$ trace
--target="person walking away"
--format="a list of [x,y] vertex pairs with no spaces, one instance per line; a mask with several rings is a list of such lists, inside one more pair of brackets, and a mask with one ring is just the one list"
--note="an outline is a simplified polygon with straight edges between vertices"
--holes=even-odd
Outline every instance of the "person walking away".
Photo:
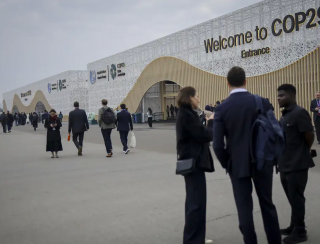
[[60,129],[62,126],[61,122],[57,115],[55,110],[53,108],[50,112],[50,116],[46,119],[44,125],[47,130],[47,138],[46,151],[52,153],[52,158],[56,157],[57,158],[59,157],[58,152],[63,150],[62,146],[61,139]]
[[6,114],[4,113],[6,112],[3,112],[0,118],[1,123],[3,128],[3,133],[7,133],[7,127],[8,119]]
[[38,127],[38,119],[39,121],[38,114],[35,112],[34,111],[32,118],[32,122],[31,123],[34,129],[34,131],[36,131]]
[[286,148],[284,154],[279,158],[278,162],[281,181],[283,188],[291,206],[291,221],[289,227],[281,230],[281,235],[288,235],[283,240],[284,243],[289,244],[300,243],[307,240],[307,233],[305,223],[305,202],[306,200],[304,194],[308,179],[308,173],[309,169],[315,166],[310,152],[314,141],[314,132],[310,115],[305,109],[297,105],[296,100],[296,88],[289,84],[283,84],[278,89],[278,102],[281,108],[284,108],[280,122],[283,128],[285,136]]
[[170,117],[170,108],[168,104],[166,109],[167,115],[168,120]]
[[179,112],[176,123],[177,151],[177,156],[178,160],[190,159],[194,159],[196,163],[194,171],[184,176],[186,189],[185,212],[185,222],[183,238],[183,244],[214,243],[210,240],[206,240],[206,206],[207,200],[205,171],[210,172],[214,171],[213,161],[209,146],[210,141],[212,141],[212,132],[213,114],[208,121],[208,127],[205,128],[199,118],[197,111],[200,101],[195,89],[192,87],[186,87],[180,90],[177,101],[179,108]]
[[131,132],[133,129],[133,127],[131,115],[126,109],[126,105],[125,104],[121,104],[120,107],[121,107],[121,111],[117,114],[117,118],[116,122],[117,130],[119,131],[120,139],[122,143],[123,147],[123,151],[126,155],[127,154],[131,151],[130,150],[128,147],[128,134],[131,128]]
[[316,92],[316,97],[311,103],[310,109],[313,114],[313,119],[316,131],[317,141],[319,145],[320,143],[320,92]]
[[148,108],[147,114],[149,127],[152,128],[152,126],[153,116],[151,108]]
[[29,120],[32,127],[33,127],[33,113],[29,113]]
[[[233,67],[228,73],[227,77],[228,85],[231,91],[229,97],[222,103],[215,108],[213,127],[213,147],[217,158],[230,176],[239,220],[239,227],[242,234],[245,244],[257,244],[257,236],[255,230],[253,218],[253,204],[252,193],[254,184],[259,201],[263,219],[264,227],[267,237],[268,244],[282,244],[276,207],[273,203],[272,198],[273,169],[274,165],[271,163],[265,164],[262,170],[258,170],[252,163],[252,158],[250,154],[250,145],[252,138],[256,135],[251,135],[251,130],[254,123],[258,116],[255,96],[250,93],[245,89],[246,85],[246,75],[244,70],[239,67]],[[265,111],[271,110],[271,104],[265,99],[261,98],[262,105]]]
[[13,126],[14,119],[12,114],[8,111],[7,114],[8,122],[7,120],[7,125],[8,133],[11,133],[11,130]]
[[78,150],[78,156],[82,156],[83,146],[84,132],[88,130],[89,130],[89,125],[87,117],[85,110],[80,109],[79,107],[79,103],[75,101],[74,106],[75,109],[69,113],[69,125],[68,130],[69,134],[70,134],[72,130],[73,137],[73,141],[75,145]]
[[174,109],[175,111],[173,104],[172,106],[172,103],[170,107],[171,117],[174,118]]
[[59,117],[59,118],[62,123],[63,119],[63,115],[61,111],[60,110]]
[[116,115],[112,108],[108,107],[108,101],[105,99],[102,100],[102,105],[103,107],[99,109],[98,114],[98,124],[101,129],[101,131],[105,144],[107,155],[106,157],[112,157],[113,153],[113,149],[112,145],[111,136],[112,130],[115,129]]

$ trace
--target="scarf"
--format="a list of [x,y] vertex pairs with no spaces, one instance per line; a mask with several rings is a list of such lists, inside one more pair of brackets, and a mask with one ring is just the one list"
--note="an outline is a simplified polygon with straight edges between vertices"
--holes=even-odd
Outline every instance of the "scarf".
[[53,116],[54,117],[50,116],[50,121],[55,122],[57,119],[57,115]]

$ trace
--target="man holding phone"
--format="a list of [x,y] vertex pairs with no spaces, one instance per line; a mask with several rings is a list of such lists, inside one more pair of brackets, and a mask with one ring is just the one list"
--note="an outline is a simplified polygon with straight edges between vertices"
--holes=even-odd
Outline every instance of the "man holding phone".
[[285,136],[286,148],[282,156],[278,159],[278,163],[281,180],[282,185],[291,206],[291,222],[289,227],[281,230],[281,234],[287,236],[282,241],[287,244],[300,243],[307,240],[307,233],[305,225],[305,199],[304,194],[308,179],[308,170],[315,166],[311,154],[311,150],[314,140],[314,131],[309,113],[303,108],[297,105],[296,100],[296,89],[293,85],[285,84],[278,87],[278,102],[281,108],[284,108],[280,122],[284,131]]
[[316,132],[318,144],[320,144],[320,92],[318,92],[320,91],[316,92],[316,99],[314,99],[311,103],[310,109],[313,114],[313,119],[316,130]]

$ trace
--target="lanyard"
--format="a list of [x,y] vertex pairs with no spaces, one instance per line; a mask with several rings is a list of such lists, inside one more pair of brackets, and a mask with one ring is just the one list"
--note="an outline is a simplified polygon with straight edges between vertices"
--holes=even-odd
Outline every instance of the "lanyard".
[[320,107],[320,99],[318,100],[317,98],[316,102],[317,100],[317,106]]

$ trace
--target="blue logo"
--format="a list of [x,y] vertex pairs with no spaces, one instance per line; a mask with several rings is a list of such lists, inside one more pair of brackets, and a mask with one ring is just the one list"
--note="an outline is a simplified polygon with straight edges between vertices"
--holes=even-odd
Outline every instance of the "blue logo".
[[113,64],[111,66],[110,73],[113,80],[115,79],[117,75],[116,66],[117,65]]
[[51,83],[48,83],[48,91],[50,94],[52,89],[51,88]]
[[91,84],[94,84],[96,81],[96,71],[94,70],[90,70],[90,80]]

